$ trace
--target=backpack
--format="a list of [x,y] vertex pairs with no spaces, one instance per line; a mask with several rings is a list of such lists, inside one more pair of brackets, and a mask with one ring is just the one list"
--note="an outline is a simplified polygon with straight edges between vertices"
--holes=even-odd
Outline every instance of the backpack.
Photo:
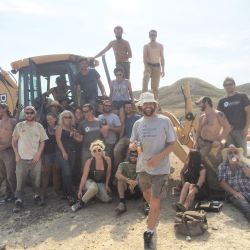
[[207,232],[208,224],[207,226],[206,212],[202,210],[198,211],[193,211],[177,212],[176,214],[174,228],[176,233],[179,234],[187,236],[195,236],[202,235],[206,230]]

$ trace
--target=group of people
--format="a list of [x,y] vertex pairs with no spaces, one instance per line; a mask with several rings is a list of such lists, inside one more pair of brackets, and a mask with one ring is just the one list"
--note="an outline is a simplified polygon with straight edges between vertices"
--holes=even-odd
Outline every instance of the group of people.
[[[114,71],[116,79],[110,82],[110,97],[97,104],[98,86],[103,96],[107,96],[97,70],[89,68],[89,61],[83,57],[79,63],[79,73],[75,76],[76,106],[73,110],[65,97],[69,89],[65,85],[65,81],[59,76],[56,87],[48,91],[46,95],[52,94],[55,100],[48,104],[46,112],[46,121],[41,124],[36,119],[37,111],[32,105],[24,108],[24,121],[18,122],[12,117],[6,104],[0,104],[0,186],[4,180],[6,184],[6,196],[1,202],[14,201],[13,213],[20,212],[23,208],[23,193],[27,177],[30,177],[34,190],[34,202],[38,205],[45,205],[48,186],[52,175],[54,191],[67,199],[73,212],[83,208],[89,200],[95,197],[107,203],[112,201],[112,192],[118,191],[119,203],[115,210],[119,214],[126,212],[126,196],[138,197],[144,194],[145,210],[148,214],[147,229],[143,234],[145,247],[152,248],[155,230],[160,211],[161,198],[166,196],[170,165],[169,154],[173,152],[177,138],[175,130],[169,118],[157,113],[158,107],[158,91],[160,76],[164,76],[164,65],[163,46],[156,42],[157,31],[153,30],[149,32],[151,42],[144,47],[144,61],[145,69],[143,81],[143,91],[137,104],[141,112],[135,112],[134,98],[129,77],[130,67],[128,59],[133,56],[128,42],[122,39],[123,27],[117,26],[114,30],[116,37],[107,47],[94,57],[97,58],[111,48],[115,49],[116,67]],[[215,188],[210,185],[209,179],[216,178],[221,187],[227,192],[229,200],[243,211],[250,220],[250,168],[242,159],[246,149],[246,136],[250,123],[250,101],[246,94],[236,92],[234,79],[226,78],[223,85],[228,95],[219,101],[218,109],[214,108],[210,97],[202,97],[196,103],[202,111],[196,133],[194,145],[181,172],[182,187],[179,201],[173,205],[178,212],[190,209],[194,199],[206,199],[206,190]],[[147,91],[150,76],[152,80],[152,93]]]
[[242,211],[246,217],[250,222],[250,168],[249,161],[246,160],[246,138],[248,133],[250,122],[250,101],[246,94],[237,92],[235,82],[233,78],[227,77],[224,81],[223,85],[227,95],[219,100],[217,109],[214,108],[211,98],[204,96],[194,103],[200,107],[202,113],[199,119],[196,135],[194,149],[190,151],[188,158],[181,172],[182,187],[180,194],[179,202],[172,205],[176,211],[185,211],[191,208],[192,204],[195,199],[204,200],[209,198],[218,187],[226,193],[226,198]]

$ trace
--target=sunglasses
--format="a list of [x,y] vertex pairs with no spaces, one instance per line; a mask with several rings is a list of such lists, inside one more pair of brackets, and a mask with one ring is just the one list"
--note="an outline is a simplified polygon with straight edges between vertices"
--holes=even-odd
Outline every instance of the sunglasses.
[[81,112],[86,113],[90,112],[90,110],[84,110]]
[[72,119],[72,117],[70,116],[65,116],[62,118],[67,119]]
[[100,149],[96,149],[98,150],[94,149],[93,152],[94,153],[103,151]]
[[239,153],[236,151],[229,151],[228,154],[231,155],[237,155]]
[[33,112],[25,112],[26,115],[33,115],[35,113]]
[[225,87],[229,86],[233,86],[235,84],[233,83],[227,83],[223,85]]

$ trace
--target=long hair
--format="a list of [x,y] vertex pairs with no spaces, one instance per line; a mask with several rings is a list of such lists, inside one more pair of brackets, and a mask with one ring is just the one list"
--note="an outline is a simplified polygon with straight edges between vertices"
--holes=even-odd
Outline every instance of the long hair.
[[187,161],[187,165],[188,169],[189,169],[196,174],[199,174],[201,168],[202,162],[202,158],[201,154],[198,150],[192,149],[191,149],[189,153]]
[[65,110],[61,113],[60,113],[58,121],[58,125],[62,126],[63,122],[63,117],[68,114],[72,117],[71,120],[71,125],[74,126],[75,126],[75,119],[74,115],[71,111],[67,110]]

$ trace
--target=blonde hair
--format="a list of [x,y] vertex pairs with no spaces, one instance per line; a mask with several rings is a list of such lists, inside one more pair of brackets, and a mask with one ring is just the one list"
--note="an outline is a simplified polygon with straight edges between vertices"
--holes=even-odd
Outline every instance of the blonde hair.
[[99,147],[102,151],[103,156],[105,155],[105,151],[104,153],[105,147],[105,143],[104,145],[103,141],[99,140],[96,140],[92,142],[89,149],[91,151],[91,155],[94,156],[94,152],[93,152],[96,147]]
[[74,115],[71,111],[67,110],[65,110],[61,113],[60,113],[58,121],[58,125],[60,125],[60,127],[63,123],[63,119],[66,114],[68,114],[72,117],[71,121],[71,125],[74,126],[75,124],[75,119]]

